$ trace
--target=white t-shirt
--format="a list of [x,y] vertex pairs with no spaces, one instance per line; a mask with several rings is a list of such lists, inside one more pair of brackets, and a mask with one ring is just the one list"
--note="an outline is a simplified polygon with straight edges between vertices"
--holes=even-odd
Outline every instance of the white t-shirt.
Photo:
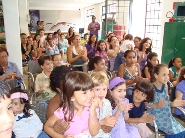
[[134,48],[135,46],[133,41],[129,40],[124,40],[120,47],[120,50],[124,52],[128,50],[130,50]]

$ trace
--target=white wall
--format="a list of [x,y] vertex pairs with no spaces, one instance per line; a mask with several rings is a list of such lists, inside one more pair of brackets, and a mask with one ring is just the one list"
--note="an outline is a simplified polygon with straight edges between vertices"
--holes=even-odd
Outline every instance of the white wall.
[[[78,31],[81,26],[81,12],[78,10],[40,10],[40,20],[45,22],[46,25],[46,23],[50,23],[57,24],[59,22],[67,22],[67,24],[65,25],[60,25],[57,27],[51,30],[52,31],[58,31],[56,30],[61,29],[62,32],[67,32],[70,26],[75,27],[75,31],[77,31],[78,33]],[[53,25],[49,24],[45,26],[45,31],[49,31]]]
[[146,0],[133,0],[132,13],[132,24],[130,32],[133,36],[138,36],[142,38],[144,37],[145,29],[145,23],[146,7]]

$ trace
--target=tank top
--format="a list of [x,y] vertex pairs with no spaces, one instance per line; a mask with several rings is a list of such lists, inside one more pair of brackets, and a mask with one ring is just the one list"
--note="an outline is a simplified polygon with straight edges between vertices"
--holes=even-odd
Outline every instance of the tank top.
[[[73,65],[76,67],[83,66],[83,64],[86,62],[83,62],[82,57],[79,58],[74,62],[70,64]],[[72,46],[72,58],[74,58],[79,55],[77,53],[75,47],[76,46]],[[82,51],[83,50],[83,46],[81,46]]]
[[[91,29],[94,28],[98,28],[99,27],[99,23],[97,22],[93,23],[90,23],[90,27]],[[90,34],[94,34],[94,35],[98,36],[98,30],[93,31],[92,29],[90,32]]]

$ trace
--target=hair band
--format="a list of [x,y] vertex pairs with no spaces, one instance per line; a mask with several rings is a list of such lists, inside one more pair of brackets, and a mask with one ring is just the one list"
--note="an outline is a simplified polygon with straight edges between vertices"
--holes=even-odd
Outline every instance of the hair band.
[[110,81],[109,87],[110,91],[112,89],[118,84],[122,82],[126,82],[125,81],[123,78],[117,77],[115,78],[114,79]]
[[28,95],[25,93],[18,92],[11,94],[10,98],[12,99],[19,98],[23,98],[27,100],[28,100]]

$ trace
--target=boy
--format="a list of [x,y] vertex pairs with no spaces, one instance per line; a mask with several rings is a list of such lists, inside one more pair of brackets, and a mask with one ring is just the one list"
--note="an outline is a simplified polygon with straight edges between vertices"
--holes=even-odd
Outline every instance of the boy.
[[12,128],[14,120],[13,110],[12,112],[11,107],[12,106],[11,103],[12,100],[10,98],[10,93],[8,87],[4,82],[0,80],[0,138],[11,138],[12,134]]
[[40,42],[43,47],[44,45],[44,44],[46,37],[44,35],[44,29],[41,29],[40,32]]
[[51,58],[49,55],[41,55],[38,60],[39,65],[40,65],[43,70],[42,73],[38,74],[35,81],[35,92],[36,92],[38,97],[37,97],[39,102],[45,103],[45,106],[47,106],[50,100],[50,99],[54,97],[56,93],[52,91],[49,87],[50,83],[49,78],[53,68],[53,66]]

